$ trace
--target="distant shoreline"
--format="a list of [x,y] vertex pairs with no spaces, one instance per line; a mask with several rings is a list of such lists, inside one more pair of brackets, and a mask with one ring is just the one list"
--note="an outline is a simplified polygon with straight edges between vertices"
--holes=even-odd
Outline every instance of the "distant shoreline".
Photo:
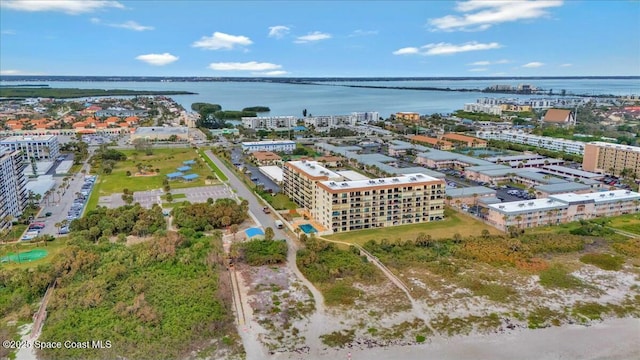
[[198,93],[186,91],[157,91],[137,90],[115,89],[110,90],[98,89],[57,88],[41,87],[21,85],[16,87],[0,86],[0,100],[15,100],[40,97],[45,98],[66,99],[92,97],[125,96],[150,95],[194,95]]

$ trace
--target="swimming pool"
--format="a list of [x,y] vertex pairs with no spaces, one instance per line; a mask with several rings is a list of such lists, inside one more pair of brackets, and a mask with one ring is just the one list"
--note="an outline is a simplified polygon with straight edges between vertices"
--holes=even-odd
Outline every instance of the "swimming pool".
[[317,233],[318,231],[310,224],[302,224],[304,225],[299,225],[299,227],[304,233],[308,234],[313,233]]

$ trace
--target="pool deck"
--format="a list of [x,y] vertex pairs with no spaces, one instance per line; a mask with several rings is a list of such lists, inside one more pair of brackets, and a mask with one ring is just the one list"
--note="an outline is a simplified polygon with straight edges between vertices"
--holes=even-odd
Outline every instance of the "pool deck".
[[[295,218],[291,221],[293,228],[297,228],[301,225],[308,224],[312,225],[316,230],[318,232],[328,231],[324,226],[316,221],[307,210],[301,209],[296,210],[302,216]],[[308,219],[306,220],[304,219],[305,215]]]

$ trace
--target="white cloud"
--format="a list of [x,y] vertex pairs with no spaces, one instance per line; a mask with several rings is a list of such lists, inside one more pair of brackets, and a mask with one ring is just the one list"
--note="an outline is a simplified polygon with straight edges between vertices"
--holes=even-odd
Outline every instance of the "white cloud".
[[13,69],[8,69],[6,70],[0,70],[0,75],[44,75],[40,73],[26,72],[21,70]]
[[136,31],[141,31],[154,30],[154,27],[141,25],[134,21],[129,21],[122,23],[118,24],[114,23],[112,24],[108,24],[108,26]]
[[329,39],[333,36],[331,34],[319,32],[320,31],[316,31],[306,35],[297,37],[295,41],[293,42],[298,43],[305,43],[323,40],[328,39]]
[[489,70],[486,68],[471,68],[473,69],[469,69],[468,71],[473,72],[483,72]]
[[93,12],[97,10],[108,8],[115,8],[122,9],[126,7],[117,1],[108,1],[104,0],[88,1],[66,0],[4,0],[0,2],[0,7],[2,7],[13,10],[34,12],[47,11],[53,11],[62,12],[73,15]]
[[260,72],[256,72],[252,73],[253,75],[272,76],[279,76],[288,74],[288,72],[287,71],[279,70],[274,70],[276,71]]
[[511,22],[528,19],[533,19],[549,15],[546,9],[562,6],[563,0],[546,0],[542,1],[522,0],[471,0],[464,2],[458,2],[455,8],[456,11],[463,13],[461,16],[453,15],[447,15],[443,17],[428,20],[434,30],[445,31],[482,31],[487,29],[496,24],[507,22]]
[[237,46],[247,46],[252,44],[253,42],[247,37],[239,35],[239,36],[218,32],[214,32],[211,37],[204,36],[199,40],[194,42],[192,45],[194,47],[210,50],[228,49],[228,50],[232,49]]
[[469,66],[485,66],[499,64],[504,64],[509,63],[509,60],[503,59],[495,61],[477,61],[472,63],[466,64]]
[[278,38],[278,39],[283,37],[289,33],[290,29],[289,27],[282,25],[275,25],[277,26],[272,26],[267,29],[269,29],[269,33],[268,35],[269,37]]
[[90,22],[94,24],[99,24],[101,23],[101,19],[100,18],[92,17],[91,19],[90,17]]
[[544,66],[544,63],[540,62],[529,62],[529,63],[522,65],[522,67],[527,68],[536,68]]
[[209,68],[213,70],[224,71],[268,71],[281,69],[281,65],[270,63],[261,63],[253,61],[249,62],[242,63],[236,62],[226,62],[210,63]]
[[406,47],[397,50],[392,53],[394,55],[402,55],[419,54],[421,50],[415,47]]
[[447,43],[434,43],[425,45],[419,48],[411,47],[402,48],[393,52],[394,55],[399,55],[416,54],[429,56],[440,55],[449,55],[462,52],[486,50],[501,48],[503,46],[496,42],[488,43],[479,43],[474,41],[458,45]]
[[380,32],[377,30],[364,30],[358,29],[354,31],[348,36],[350,37],[369,36],[376,35]]
[[158,66],[162,66],[167,65],[176,61],[180,58],[169,53],[155,54],[151,54],[138,55],[135,59],[145,62],[151,65]]
[[570,67],[574,65],[570,63],[564,63],[566,64],[562,64],[559,66],[564,67]]
[[11,29],[8,29],[0,31],[0,34],[3,35],[15,35],[16,33],[16,31]]

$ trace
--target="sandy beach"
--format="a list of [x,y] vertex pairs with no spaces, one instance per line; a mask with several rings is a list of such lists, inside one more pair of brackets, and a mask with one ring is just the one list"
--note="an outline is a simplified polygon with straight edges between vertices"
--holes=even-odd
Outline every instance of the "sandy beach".
[[300,359],[337,360],[346,359],[359,360],[363,359],[370,360],[422,360],[426,359],[479,360],[514,360],[544,360],[567,359],[594,360],[615,360],[640,359],[640,319],[627,318],[623,319],[609,319],[589,326],[577,325],[568,325],[534,330],[524,329],[502,334],[459,336],[448,338],[435,338],[423,345],[364,349],[351,349],[329,350],[321,356],[305,354],[301,355],[285,354],[274,355],[271,359]]

